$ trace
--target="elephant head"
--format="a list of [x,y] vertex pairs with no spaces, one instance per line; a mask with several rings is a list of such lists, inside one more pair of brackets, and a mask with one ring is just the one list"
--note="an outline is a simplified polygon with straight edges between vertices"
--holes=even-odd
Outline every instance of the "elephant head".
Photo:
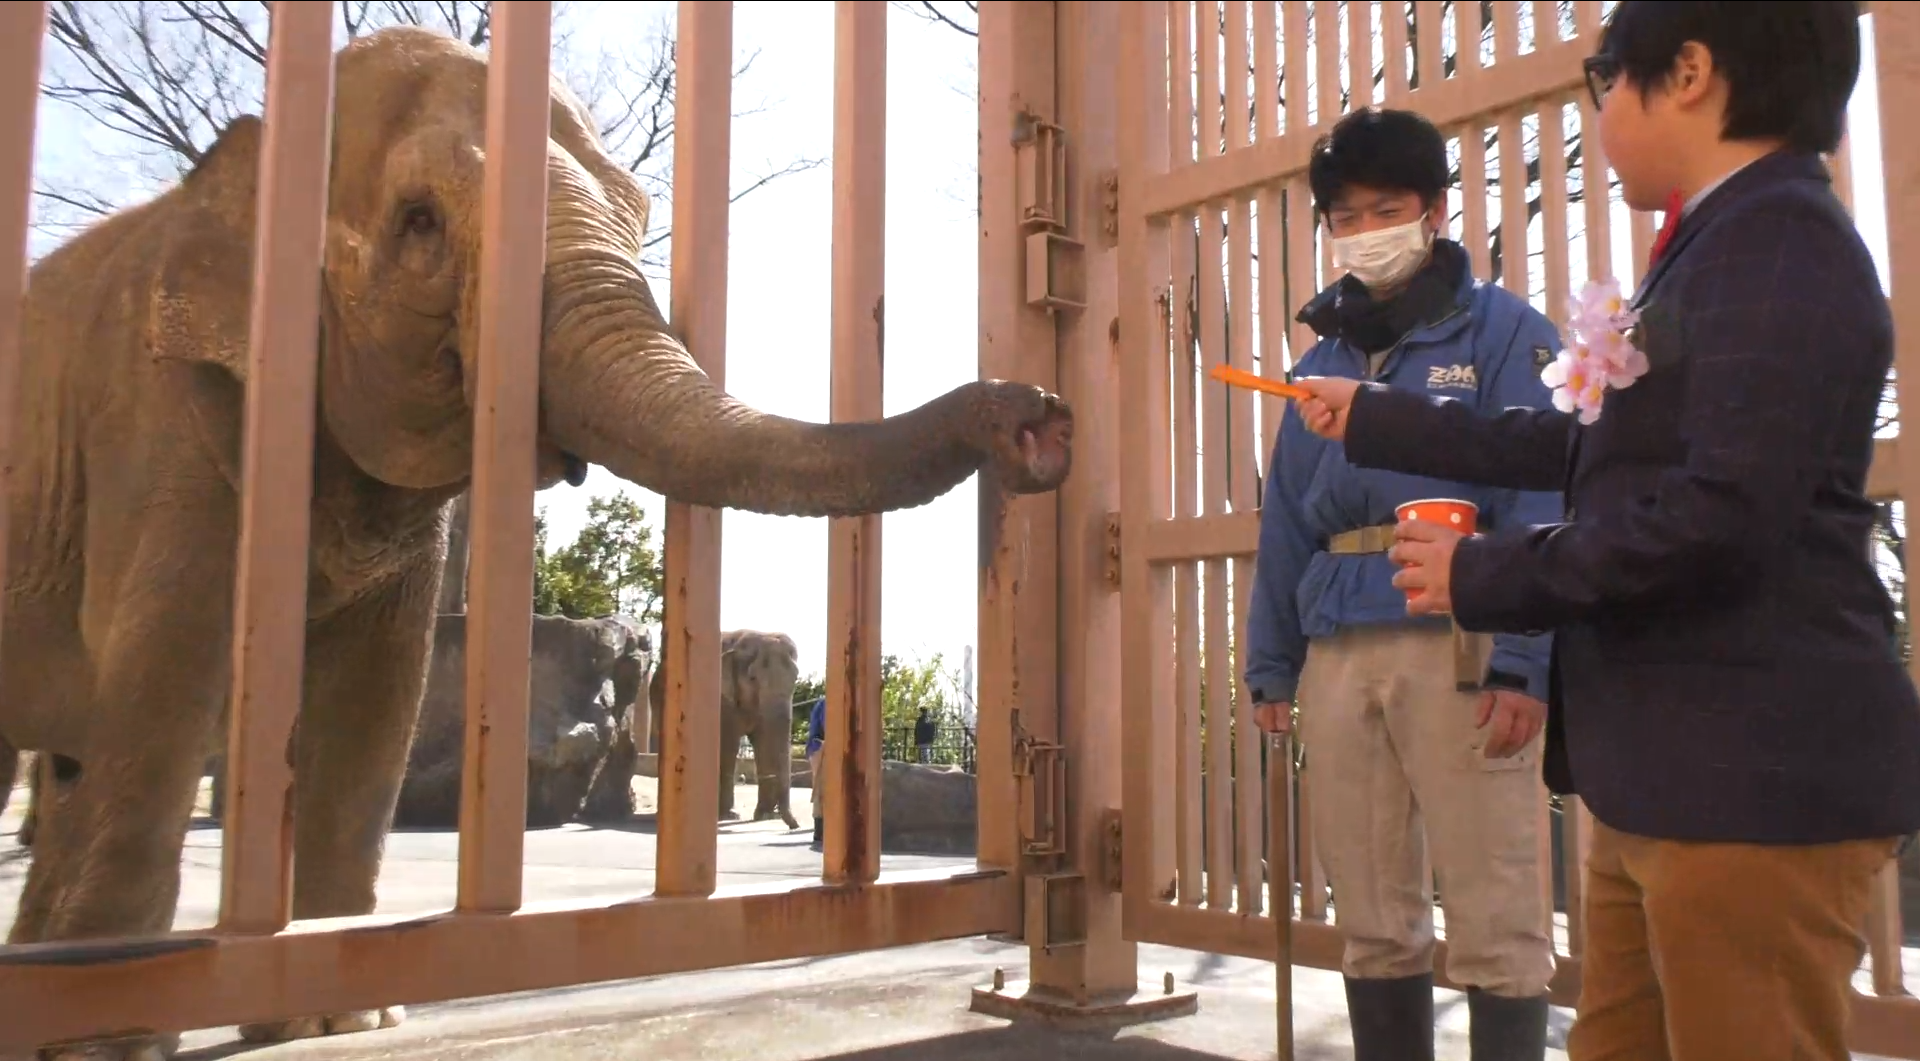
[[[608,156],[584,107],[557,81],[551,91],[538,451],[540,485],[581,481],[588,462],[679,502],[784,515],[839,517],[926,504],[980,470],[1011,492],[1050,491],[1065,479],[1070,465],[1071,413],[1059,399],[1031,386],[991,380],[967,384],[908,413],[875,422],[812,424],[765,414],[730,398],[704,374],[670,330],[638,267],[651,204],[633,175]],[[393,27],[358,39],[339,52],[323,285],[320,422],[335,445],[363,472],[394,487],[457,490],[471,469],[487,67],[484,55],[444,35],[415,27]],[[197,213],[191,232],[177,232],[155,294],[155,355],[214,360],[237,376],[245,372],[248,284],[261,126],[255,118],[233,122],[181,186]]]

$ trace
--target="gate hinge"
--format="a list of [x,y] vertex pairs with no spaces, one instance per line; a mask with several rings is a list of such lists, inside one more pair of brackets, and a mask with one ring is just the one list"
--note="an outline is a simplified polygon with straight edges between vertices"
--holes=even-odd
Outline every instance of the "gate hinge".
[[1104,535],[1103,572],[1106,583],[1116,590],[1121,586],[1122,572],[1121,560],[1122,534],[1121,518],[1119,512],[1107,512],[1104,517]]

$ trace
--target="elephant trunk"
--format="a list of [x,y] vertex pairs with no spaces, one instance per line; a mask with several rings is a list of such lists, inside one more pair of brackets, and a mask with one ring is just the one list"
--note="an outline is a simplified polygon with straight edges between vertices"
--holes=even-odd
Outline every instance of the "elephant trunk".
[[791,516],[848,516],[910,508],[935,500],[983,467],[992,468],[1001,487],[1019,493],[1053,489],[1067,476],[1072,416],[1060,400],[1034,387],[997,381],[970,382],[906,414],[870,422],[815,424],[762,413],[728,396],[704,373],[672,333],[631,257],[616,250],[621,242],[596,231],[596,213],[585,206],[570,209],[565,190],[558,190],[550,214],[542,389],[543,426],[557,445],[579,459],[605,467],[619,477],[683,503]]
[[753,740],[757,786],[756,819],[778,816],[789,829],[797,828],[798,824],[791,811],[792,709],[790,703],[785,707],[784,720],[780,711],[762,711],[763,724]]

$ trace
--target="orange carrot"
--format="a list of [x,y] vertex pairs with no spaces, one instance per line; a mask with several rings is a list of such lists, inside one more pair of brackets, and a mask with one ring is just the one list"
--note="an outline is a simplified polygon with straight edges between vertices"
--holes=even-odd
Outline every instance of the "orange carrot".
[[1263,392],[1290,399],[1303,400],[1311,398],[1313,394],[1303,388],[1281,381],[1259,376],[1221,364],[1216,364],[1210,371],[1211,378],[1229,385]]

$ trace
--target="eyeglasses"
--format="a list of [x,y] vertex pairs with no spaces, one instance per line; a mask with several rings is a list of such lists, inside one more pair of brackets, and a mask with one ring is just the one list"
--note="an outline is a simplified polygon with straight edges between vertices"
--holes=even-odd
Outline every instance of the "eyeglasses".
[[1610,55],[1596,54],[1583,60],[1583,71],[1587,87],[1596,109],[1602,106],[1605,97],[1612,88],[1620,73],[1620,62]]

